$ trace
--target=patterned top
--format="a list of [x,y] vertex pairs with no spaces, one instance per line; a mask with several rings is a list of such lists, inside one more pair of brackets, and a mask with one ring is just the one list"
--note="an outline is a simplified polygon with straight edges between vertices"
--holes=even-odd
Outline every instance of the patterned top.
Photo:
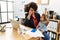
[[42,31],[43,32],[48,31],[46,24],[46,22],[41,23],[43,22],[39,22],[38,27],[38,29]]

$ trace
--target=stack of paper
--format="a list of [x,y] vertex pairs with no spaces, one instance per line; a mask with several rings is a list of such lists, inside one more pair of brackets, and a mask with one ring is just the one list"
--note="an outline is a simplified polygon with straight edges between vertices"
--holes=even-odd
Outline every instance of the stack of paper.
[[33,29],[26,31],[26,35],[27,34],[31,37],[43,37],[45,36],[41,33],[43,32],[41,32],[37,29],[35,32],[31,32],[32,30]]

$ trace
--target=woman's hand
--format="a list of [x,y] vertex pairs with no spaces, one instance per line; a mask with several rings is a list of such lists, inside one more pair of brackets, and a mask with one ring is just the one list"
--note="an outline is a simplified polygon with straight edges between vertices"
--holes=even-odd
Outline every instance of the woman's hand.
[[29,12],[29,13],[27,17],[29,21],[30,19],[30,18],[33,13],[30,11]]
[[38,26],[36,26],[36,29],[38,29]]
[[30,17],[33,13],[32,11],[29,11],[29,12]]

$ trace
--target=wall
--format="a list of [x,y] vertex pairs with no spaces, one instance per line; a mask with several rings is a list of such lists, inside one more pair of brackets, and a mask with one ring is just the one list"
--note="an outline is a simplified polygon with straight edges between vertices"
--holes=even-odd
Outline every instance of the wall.
[[60,0],[50,0],[50,3],[48,7],[49,10],[54,10],[56,12],[58,12],[56,13],[60,15]]
[[[58,14],[60,15],[60,0],[49,0],[49,5],[40,5],[42,4],[38,5],[38,11],[41,15],[44,11],[44,8],[47,8],[49,10],[53,10]],[[32,1],[32,0],[26,0],[25,1],[25,4],[24,2],[24,0],[15,0],[14,8],[15,12],[14,15],[19,17],[20,19],[20,17],[24,18],[25,16],[25,14],[23,10],[20,10],[24,8],[24,3],[25,5],[27,3]],[[34,2],[38,1],[37,0],[33,0]],[[22,3],[22,1],[23,1],[23,2]]]
[[31,2],[33,0],[28,1],[30,0],[15,0],[14,9],[15,13],[14,11],[14,16],[18,16],[20,18],[24,18],[25,16],[24,9],[24,5],[27,3]]
[[49,0],[49,5],[39,5],[39,9],[41,14],[44,10],[44,8],[47,8],[49,10],[54,10],[59,16],[60,14],[60,0]]

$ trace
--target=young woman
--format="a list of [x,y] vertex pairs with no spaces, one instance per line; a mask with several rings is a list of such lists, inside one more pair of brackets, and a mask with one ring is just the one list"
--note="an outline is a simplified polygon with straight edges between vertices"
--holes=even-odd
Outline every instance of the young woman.
[[26,8],[25,10],[28,12],[25,16],[25,20],[24,24],[29,27],[33,28],[37,28],[36,27],[38,24],[40,20],[40,14],[37,13],[37,9],[38,7],[36,3],[32,2],[28,4],[28,9]]

